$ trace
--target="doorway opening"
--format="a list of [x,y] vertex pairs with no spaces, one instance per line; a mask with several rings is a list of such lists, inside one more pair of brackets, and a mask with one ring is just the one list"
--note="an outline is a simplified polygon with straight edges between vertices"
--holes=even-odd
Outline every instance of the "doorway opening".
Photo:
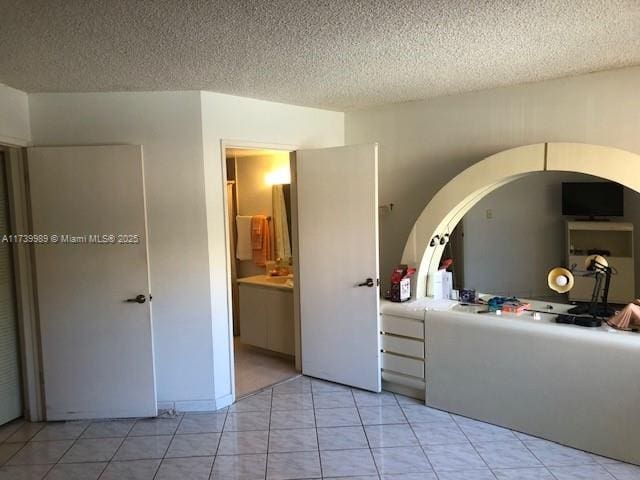
[[296,367],[296,330],[294,324],[294,286],[292,244],[291,176],[289,150],[232,147],[225,149],[229,254],[232,305],[235,390],[237,399],[298,375]]

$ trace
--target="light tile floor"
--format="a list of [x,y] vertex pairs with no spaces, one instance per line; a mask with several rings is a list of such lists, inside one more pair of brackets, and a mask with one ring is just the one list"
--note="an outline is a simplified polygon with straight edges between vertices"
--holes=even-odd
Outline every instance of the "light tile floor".
[[170,418],[112,421],[33,424],[17,421],[0,428],[0,479],[96,480],[219,480],[282,480],[327,478],[361,480],[640,480],[640,467],[611,460],[498,427],[429,408],[412,399],[386,392],[374,394],[306,377],[300,377],[243,399],[229,408],[216,412],[180,415]]
[[293,357],[287,357],[261,350],[244,344],[240,341],[240,337],[235,337],[234,342],[235,378],[236,398],[240,398],[285,380],[298,376],[298,373],[295,368],[295,361]]

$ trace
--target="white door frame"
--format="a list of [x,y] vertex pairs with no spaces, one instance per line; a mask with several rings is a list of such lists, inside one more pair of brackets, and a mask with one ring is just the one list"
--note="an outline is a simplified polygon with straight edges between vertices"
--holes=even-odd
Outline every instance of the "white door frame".
[[[226,268],[227,302],[227,308],[229,339],[229,357],[232,403],[236,401],[235,372],[235,360],[233,326],[233,308],[231,279],[230,230],[227,212],[228,204],[228,199],[226,185],[227,178],[226,155],[226,150],[231,148],[246,149],[275,150],[293,152],[302,147],[295,145],[257,142],[242,140],[222,139],[220,143],[221,152],[222,186],[223,203],[225,211],[224,218]],[[294,315],[295,370],[301,371],[301,359],[299,315]],[[292,251],[297,251],[296,237],[292,234]],[[297,284],[294,280],[294,304],[298,293]],[[294,178],[292,174],[292,196]],[[292,217],[292,230],[293,223],[296,219]],[[296,261],[294,255],[294,271]]]
[[[13,243],[14,271],[18,322],[23,398],[23,414],[26,420],[39,421],[44,420],[44,397],[42,381],[40,333],[35,300],[36,295],[33,276],[33,246],[25,243]],[[5,154],[11,227],[13,233],[27,234],[32,232],[29,206],[26,160],[26,152],[24,148],[0,143],[0,150]]]

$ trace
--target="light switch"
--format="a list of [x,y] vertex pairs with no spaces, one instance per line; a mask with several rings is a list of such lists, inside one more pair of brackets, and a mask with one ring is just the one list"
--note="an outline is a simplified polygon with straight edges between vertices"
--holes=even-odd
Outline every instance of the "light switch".
[[493,219],[493,210],[491,209],[487,209],[486,212],[486,218],[489,219]]

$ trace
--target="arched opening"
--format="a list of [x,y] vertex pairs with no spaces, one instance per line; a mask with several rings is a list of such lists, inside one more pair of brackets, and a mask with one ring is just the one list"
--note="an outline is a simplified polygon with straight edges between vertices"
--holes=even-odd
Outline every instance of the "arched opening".
[[576,143],[543,143],[509,149],[488,157],[462,172],[445,185],[427,205],[412,228],[403,253],[402,262],[417,267],[416,283],[413,297],[418,298],[430,295],[431,287],[428,281],[436,271],[448,237],[465,214],[480,200],[499,187],[533,172],[560,171],[583,173],[619,183],[632,190],[640,193],[640,175],[630,175],[634,168],[640,167],[640,155],[611,147]]

